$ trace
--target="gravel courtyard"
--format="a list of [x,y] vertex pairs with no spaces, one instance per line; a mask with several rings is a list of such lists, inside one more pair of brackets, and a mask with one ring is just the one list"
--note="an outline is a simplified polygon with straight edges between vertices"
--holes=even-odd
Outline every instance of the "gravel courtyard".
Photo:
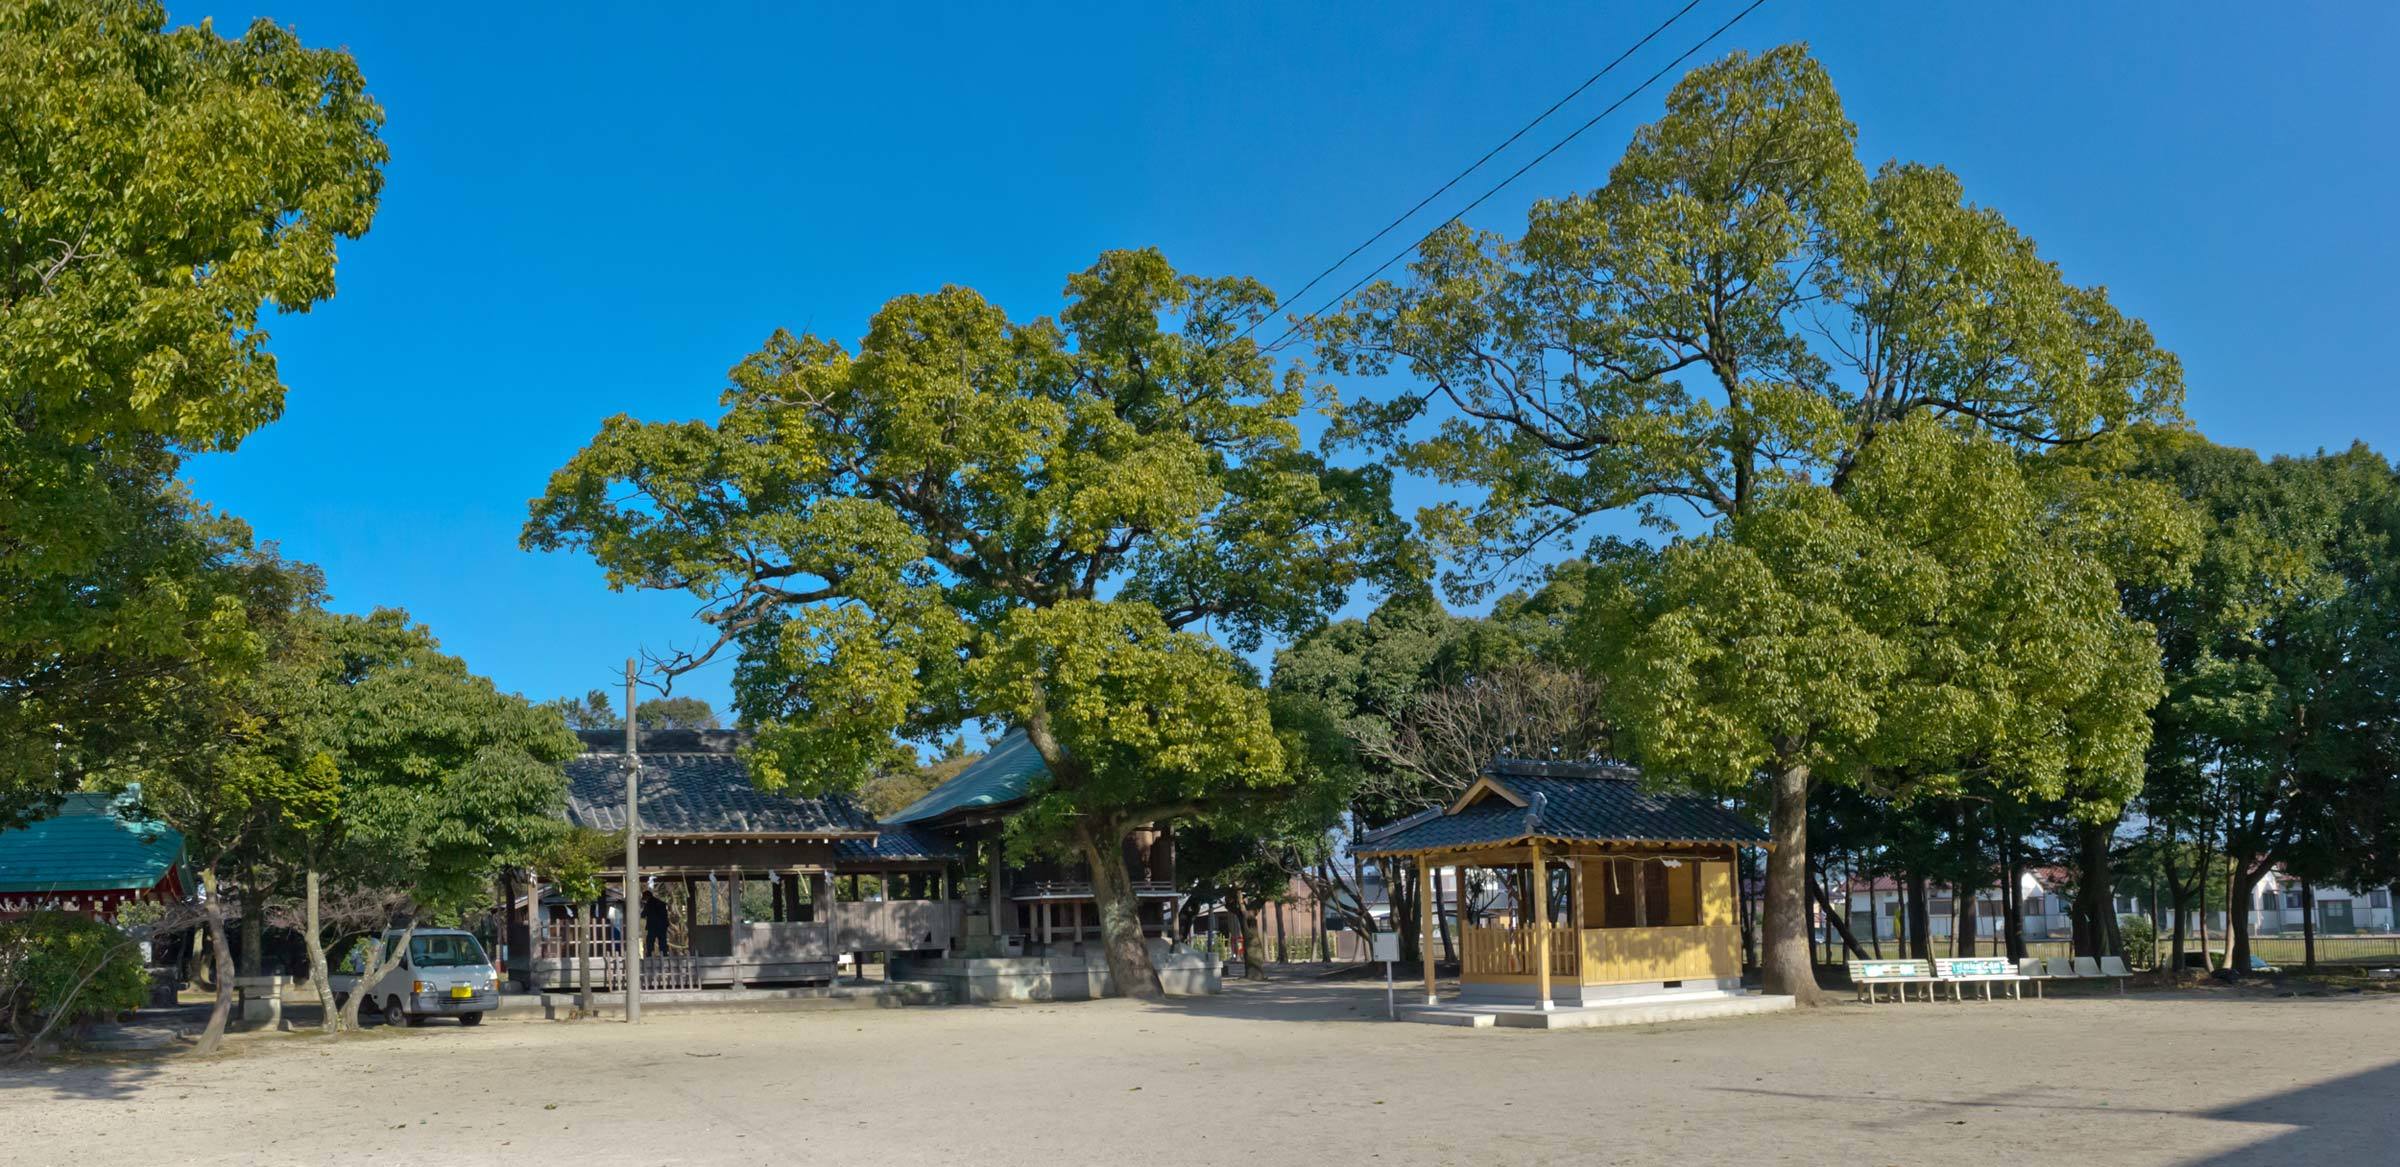
[[2365,1164],[2391,1162],[2400,1127],[2400,995],[2298,997],[2212,992],[1827,1010],[1688,1024],[1569,1032],[1473,1031],[1384,1023],[1380,985],[1246,984],[1205,1002],[653,1017],[643,1024],[515,1022],[376,1032],[338,1043],[296,1035],[245,1040],[218,1059],[80,1059],[0,1072],[0,1161],[9,1164],[728,1164],[1447,1163],[1902,1164],[1929,1160],[2080,1164]]

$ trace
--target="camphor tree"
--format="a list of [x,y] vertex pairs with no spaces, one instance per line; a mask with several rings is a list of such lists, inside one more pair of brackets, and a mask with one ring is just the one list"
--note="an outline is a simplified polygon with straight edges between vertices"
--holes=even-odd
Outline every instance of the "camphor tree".
[[[1489,586],[1488,573],[1574,534],[1586,518],[1629,506],[1665,531],[1689,517],[1746,538],[1745,516],[1784,483],[1809,482],[1838,499],[1870,451],[1902,423],[1922,417],[1955,419],[2022,451],[2084,441],[2144,418],[2173,418],[2182,396],[2179,365],[2098,289],[2074,286],[1998,213],[1966,202],[1960,180],[1939,167],[1893,162],[1869,176],[1830,80],[1800,46],[1736,55],[1691,72],[1669,96],[1663,118],[1639,130],[1602,188],[1536,205],[1519,240],[1452,227],[1426,241],[1405,279],[1371,285],[1313,331],[1320,356],[1336,374],[1406,374],[1415,384],[1349,410],[1346,432],[1393,452],[1403,466],[1479,492],[1474,502],[1429,507],[1420,524],[1459,564],[1454,591]],[[1764,975],[1771,992],[1813,993],[1805,931],[1805,804],[1812,771],[1802,739],[1778,730],[1768,752],[1687,753],[1689,764],[1720,776],[1755,762],[1773,775]],[[1824,655],[1821,688],[1895,668],[1877,649],[1838,641],[1794,656]],[[1780,635],[1785,616],[1760,609],[1758,629],[1727,612],[1723,636]],[[1707,728],[1722,740],[1769,729],[1725,722],[1746,712],[1725,708]],[[1827,692],[1830,710],[1854,701]]]
[[1256,680],[1233,651],[1312,627],[1359,583],[1391,583],[1407,573],[1410,544],[1390,512],[1385,471],[1339,469],[1302,450],[1295,424],[1306,386],[1237,333],[1272,309],[1271,295],[1252,280],[1182,276],[1148,250],[1111,252],[1069,281],[1061,315],[1017,323],[964,287],[893,299],[876,314],[855,353],[824,339],[779,333],[733,370],[717,422],[647,423],[619,415],[554,477],[523,533],[529,549],[585,548],[617,587],[686,590],[703,599],[710,644],[655,662],[668,676],[736,648],[735,709],[757,735],[749,756],[758,782],[807,792],[853,788],[883,767],[911,762],[901,741],[933,742],[969,720],[1023,727],[1050,774],[1011,832],[1016,846],[1071,849],[1090,867],[1108,962],[1121,992],[1157,993],[1120,842],[1142,823],[1208,816],[1291,787],[1295,779]]
[[171,480],[183,451],[228,450],[280,412],[283,398],[264,310],[302,311],[333,294],[336,241],[363,234],[375,211],[385,154],[380,114],[347,53],[302,47],[290,32],[263,20],[234,40],[201,25],[167,30],[162,6],[142,0],[0,0],[0,469],[0,801],[21,808],[104,770],[147,725],[164,681],[210,653],[207,559],[183,533],[215,520],[194,510]]

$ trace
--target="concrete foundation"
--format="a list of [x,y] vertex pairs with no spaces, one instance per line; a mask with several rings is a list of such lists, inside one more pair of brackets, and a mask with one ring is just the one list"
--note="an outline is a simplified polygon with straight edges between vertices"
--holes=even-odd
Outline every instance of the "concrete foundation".
[[[963,1003],[1010,1003],[1085,1000],[1113,995],[1115,986],[1103,956],[1096,954],[1082,956],[897,958],[897,976],[947,985],[953,1000]],[[1169,996],[1194,996],[1218,993],[1222,988],[1218,962],[1206,953],[1152,942],[1151,957]]]
[[1557,1007],[1544,1011],[1530,1004],[1491,1004],[1462,1000],[1453,1005],[1423,1006],[1402,1010],[1402,1021],[1476,1028],[1511,1027],[1549,1030],[1651,1024],[1739,1016],[1784,1011],[1795,1007],[1793,998],[1752,992],[1680,992],[1620,998],[1603,1003]]
[[[864,1009],[946,1004],[953,1000],[946,986],[921,980],[873,984],[751,989],[740,988],[666,991],[646,990],[641,994],[643,1013],[730,1013],[825,1009]],[[506,1018],[539,1017],[555,1020],[571,1017],[580,998],[576,993],[504,994],[495,1015]],[[622,1017],[624,1006],[624,993],[594,993],[593,1004],[595,1015]]]
[[[1740,991],[1742,982],[1737,978],[1687,980],[1678,982],[1643,982],[1603,985],[1578,985],[1561,979],[1553,982],[1551,996],[1553,1004],[1558,1007],[1593,1005],[1674,995],[1717,996]],[[1530,983],[1493,983],[1463,982],[1458,999],[1463,1002],[1499,1005],[1539,1005],[1537,987]]]

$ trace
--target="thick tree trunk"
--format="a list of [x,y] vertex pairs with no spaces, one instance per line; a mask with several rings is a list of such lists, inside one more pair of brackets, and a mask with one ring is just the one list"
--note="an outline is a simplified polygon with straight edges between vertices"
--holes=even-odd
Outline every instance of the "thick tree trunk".
[[1822,1003],[1810,958],[1807,895],[1807,803],[1810,775],[1807,764],[1794,762],[1775,775],[1769,833],[1771,849],[1767,859],[1764,951],[1760,973],[1766,993],[1792,996],[1802,1007]]
[[1075,839],[1087,865],[1100,922],[1101,946],[1118,994],[1139,999],[1162,999],[1165,993],[1148,952],[1139,919],[1138,904],[1123,857],[1123,830],[1114,824],[1077,823]]
[[1739,858],[1735,866],[1735,896],[1737,903],[1737,920],[1741,936],[1742,964],[1745,969],[1755,969],[1759,967],[1760,958],[1755,913],[1749,893],[1750,880],[1749,875],[1750,851],[1745,849],[1738,852]]
[[2304,970],[2313,973],[2317,965],[2316,948],[2315,905],[2312,881],[2302,879],[2301,885],[2303,920],[2304,960],[2303,964]]
[[2023,960],[2027,955],[2023,915],[2023,871],[2015,839],[2009,839],[2003,842],[2003,877],[2005,884],[2003,891],[2004,918],[2003,923],[2006,956],[2012,959]]
[[2251,967],[2251,935],[2249,906],[2253,901],[2257,885],[2263,873],[2255,874],[2237,867],[2233,875],[2233,882],[2228,891],[2228,924],[2229,946],[2226,967],[2238,975],[2247,975]]
[[2162,865],[2167,878],[2172,916],[2165,968],[2169,980],[2179,979],[2183,972],[2186,931],[2186,909],[2190,898],[2185,885],[2174,864],[2170,860]]
[[1905,875],[1902,882],[1907,894],[1908,939],[1909,955],[1916,959],[1932,959],[1930,927],[1931,919],[1928,876],[1912,872]]
[[2076,955],[2098,957],[2121,954],[2121,935],[2116,923],[2112,869],[2109,848],[2115,825],[2111,823],[2081,823],[2078,829],[2080,862],[2076,912],[2079,922]]
[[343,1027],[342,1009],[335,1003],[333,989],[330,983],[330,971],[321,931],[320,873],[312,867],[304,871],[303,926],[303,941],[311,977],[321,1008],[321,1029],[327,1032],[339,1032]]
[[[390,945],[384,945],[381,933],[371,934],[366,941],[368,947],[357,984],[342,1010],[342,1021],[345,1028],[355,1030],[359,1028],[358,1016],[366,1000],[388,972],[398,965],[413,936],[415,924],[413,918],[406,922]],[[396,1019],[387,1013],[384,1020],[387,1025],[395,1023]]]
[[[1463,905],[1454,905],[1453,912],[1443,912],[1439,895],[1440,869],[1435,868],[1432,875],[1434,887],[1420,889],[1420,894],[1434,896],[1434,918],[1442,949],[1442,960],[1456,962],[1456,942],[1454,938],[1453,913],[1463,912]],[[1465,925],[1462,917],[1456,927],[1462,929]]]
[[195,1047],[194,1053],[207,1054],[215,1052],[221,1045],[229,1019],[233,994],[234,964],[228,943],[222,886],[211,871],[202,877],[207,891],[205,915],[214,964],[215,998],[207,1023]]

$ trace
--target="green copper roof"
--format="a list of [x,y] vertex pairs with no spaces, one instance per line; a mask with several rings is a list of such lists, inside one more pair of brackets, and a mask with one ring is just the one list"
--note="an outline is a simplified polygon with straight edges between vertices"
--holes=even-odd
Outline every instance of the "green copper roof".
[[130,805],[131,799],[102,794],[70,794],[55,815],[0,834],[0,893],[25,893],[149,889],[166,876],[184,856],[181,834],[159,822],[130,820],[118,816],[119,805]]
[[883,820],[892,823],[924,822],[964,812],[1002,808],[1025,800],[1035,782],[1047,775],[1046,765],[1021,729],[1003,736],[985,755],[911,805]]

